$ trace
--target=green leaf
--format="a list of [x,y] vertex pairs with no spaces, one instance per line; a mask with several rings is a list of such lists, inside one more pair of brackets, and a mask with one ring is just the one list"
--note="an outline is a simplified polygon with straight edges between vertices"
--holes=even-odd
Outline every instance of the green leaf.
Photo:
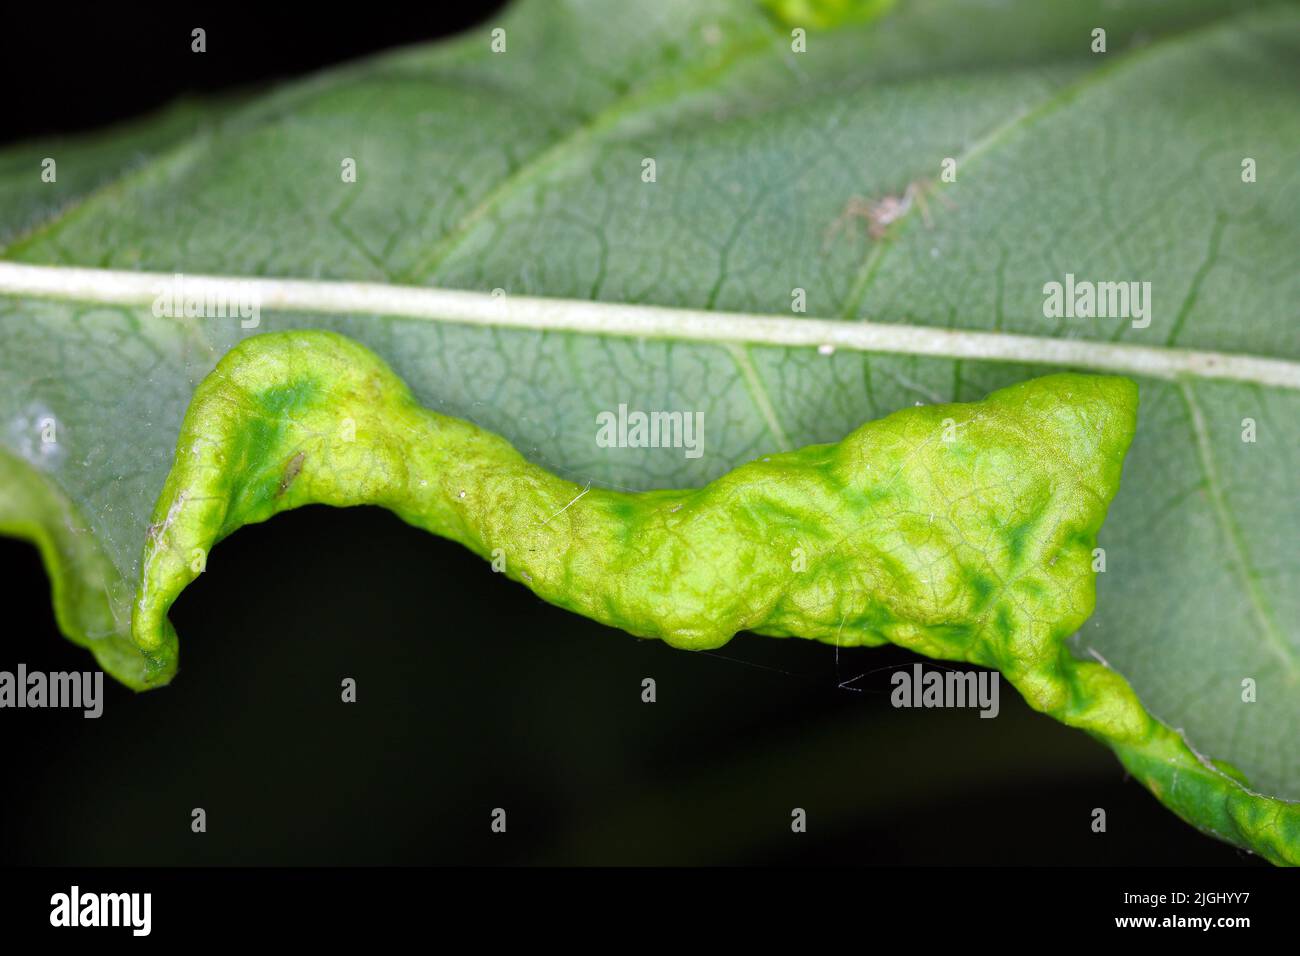
[[[1137,432],[1104,530],[1096,608],[1063,657],[999,662],[1031,704],[1100,736],[1161,800],[1195,825],[1281,862],[1300,862],[1300,556],[1300,503],[1293,489],[1300,403],[1300,328],[1292,318],[1297,294],[1300,14],[1294,4],[902,3],[873,20],[809,30],[806,53],[792,53],[789,13],[752,2],[519,4],[500,20],[451,43],[396,52],[331,72],[206,119],[192,136],[158,122],[142,161],[113,136],[74,144],[30,144],[0,155],[0,235],[11,237],[0,264],[0,528],[39,542],[50,570],[61,627],[127,682],[145,684],[146,664],[131,656],[131,623],[148,535],[195,388],[239,341],[257,332],[320,328],[342,333],[379,354],[425,407],[503,435],[531,461],[580,486],[624,490],[701,486],[755,457],[832,440],[907,406],[972,400],[1056,368],[1127,374],[1141,386]],[[261,320],[155,317],[154,275],[269,277],[264,286],[218,285],[262,296]],[[704,455],[596,444],[596,415],[619,407],[704,412]],[[1151,320],[1044,318],[1044,283],[1081,280],[1151,282]],[[41,182],[40,157],[88,173]],[[978,661],[974,644],[920,649]],[[488,30],[506,29],[507,52],[491,53]],[[1090,50],[1095,27],[1107,29],[1107,53]],[[794,289],[805,291],[808,315],[791,313]],[[955,159],[956,182],[941,181],[943,159]],[[1242,181],[1244,158],[1255,160],[1257,182]]]

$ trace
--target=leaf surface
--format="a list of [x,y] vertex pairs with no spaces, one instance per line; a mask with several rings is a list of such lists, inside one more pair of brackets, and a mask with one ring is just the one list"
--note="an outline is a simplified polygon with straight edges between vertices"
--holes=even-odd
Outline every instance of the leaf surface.
[[[120,675],[145,542],[193,391],[226,352],[255,331],[324,328],[347,334],[382,356],[425,406],[502,434],[530,459],[577,483],[629,490],[700,486],[755,456],[838,439],[866,421],[920,402],[968,401],[1058,367],[1136,374],[1142,394],[1137,433],[1100,542],[1107,554],[1095,611],[1074,640],[1074,653],[1125,679],[1099,692],[1120,717],[1157,721],[1140,749],[1103,733],[1138,777],[1191,822],[1284,862],[1300,856],[1294,799],[1300,798],[1300,501],[1294,493],[1300,384],[1297,296],[1300,17],[1294,4],[906,4],[867,21],[809,33],[807,53],[792,53],[788,23],[760,5],[738,2],[518,4],[504,19],[508,52],[491,54],[485,29],[448,44],[406,50],[339,69],[189,125],[174,114],[125,136],[20,146],[0,156],[0,465],[0,528],[38,541],[50,567],[61,626]],[[73,284],[71,268],[312,280],[318,292],[265,310],[256,330],[232,320],[155,318],[147,294],[116,295],[109,277]],[[706,453],[597,446],[595,415],[619,406],[704,412]],[[1070,273],[1082,279],[1151,282],[1152,320],[1044,318],[1043,286]],[[364,309],[318,280],[475,290],[467,305],[436,298]],[[529,303],[532,296],[600,304],[597,323],[579,330]],[[816,349],[796,328],[839,336],[836,349]],[[69,173],[43,184],[38,161],[49,154]],[[1094,26],[1107,27],[1108,53],[1089,51]],[[805,290],[808,316],[790,313],[794,289]],[[43,266],[40,290],[15,264]],[[943,159],[956,159],[956,182],[939,181]],[[1243,158],[1256,161],[1258,181],[1242,182]],[[341,181],[343,160],[356,160],[357,182]],[[1016,347],[991,353],[982,334]],[[902,209],[882,231],[880,209]]]

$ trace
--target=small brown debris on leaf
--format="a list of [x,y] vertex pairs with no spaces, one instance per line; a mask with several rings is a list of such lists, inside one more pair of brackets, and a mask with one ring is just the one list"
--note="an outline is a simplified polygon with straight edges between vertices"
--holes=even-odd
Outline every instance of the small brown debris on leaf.
[[282,477],[276,492],[276,497],[282,496],[301,471],[305,456],[304,452],[300,451],[292,457],[286,466]]

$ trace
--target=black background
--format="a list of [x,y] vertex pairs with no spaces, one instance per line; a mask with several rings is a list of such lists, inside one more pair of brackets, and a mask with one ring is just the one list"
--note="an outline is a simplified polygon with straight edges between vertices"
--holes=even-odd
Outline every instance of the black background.
[[[795,863],[1258,864],[1254,857],[1196,833],[1159,805],[1100,744],[1029,710],[1005,682],[998,719],[982,721],[974,711],[905,711],[889,706],[890,669],[919,659],[899,649],[849,650],[742,635],[717,654],[689,654],[627,636],[546,605],[457,546],[417,531],[379,510],[312,507],[240,531],[214,551],[206,571],[172,609],[182,648],[181,671],[170,687],[138,696],[107,679],[104,718],[59,711],[0,711],[0,863],[36,864]],[[329,15],[129,14],[63,17],[49,8],[32,9],[0,39],[5,114],[0,140],[78,133],[144,114],[180,96],[246,90],[395,45],[426,40],[492,20],[495,3],[433,12],[348,10]],[[0,669],[83,670],[93,658],[60,637],[50,609],[47,578],[32,546],[0,538],[5,627]],[[188,51],[194,25],[208,30],[208,53]],[[506,835],[488,830],[493,807],[508,810]],[[808,811],[808,833],[790,833],[792,807]],[[359,702],[340,702],[340,680],[357,679]],[[643,677],[657,680],[658,703],[640,702]],[[208,833],[189,830],[193,807],[207,810]],[[1108,832],[1091,832],[1094,807],[1107,809]]]

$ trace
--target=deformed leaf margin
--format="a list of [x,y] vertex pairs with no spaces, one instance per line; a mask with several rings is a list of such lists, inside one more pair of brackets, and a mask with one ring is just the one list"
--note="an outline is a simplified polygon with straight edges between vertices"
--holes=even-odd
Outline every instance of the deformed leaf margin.
[[[991,659],[986,647],[949,648],[938,654],[933,644],[898,642],[921,655],[997,666],[1032,708],[1085,731],[1113,749],[1125,767],[1166,806],[1201,831],[1256,853],[1279,865],[1300,865],[1300,804],[1254,791],[1244,776],[1232,766],[1197,753],[1180,732],[1147,713],[1128,681],[1105,664],[1076,658],[1063,639],[1052,656],[1030,653],[1011,666]],[[104,669],[137,691],[167,682],[175,670],[175,638],[163,606],[159,637],[153,645],[126,640],[114,625],[108,592],[111,563],[100,553],[74,507],[29,464],[5,452],[0,455],[0,533],[32,542],[38,549],[50,579],[57,621],[62,632],[73,642],[90,649]],[[169,491],[165,488],[159,499],[159,512],[163,514]],[[220,537],[235,529],[223,528]]]

